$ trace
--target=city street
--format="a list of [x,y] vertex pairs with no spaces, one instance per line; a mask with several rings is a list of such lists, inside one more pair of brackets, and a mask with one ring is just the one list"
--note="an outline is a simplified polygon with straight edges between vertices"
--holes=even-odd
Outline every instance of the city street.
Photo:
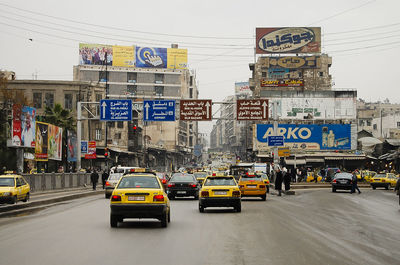
[[327,188],[313,190],[296,190],[296,196],[280,196],[270,195],[265,202],[255,199],[243,199],[241,214],[225,209],[207,209],[202,215],[198,210],[198,202],[190,199],[180,199],[171,201],[171,222],[167,228],[161,228],[157,221],[129,221],[119,225],[117,229],[110,228],[109,219],[109,202],[100,195],[75,200],[51,207],[31,215],[0,219],[0,231],[2,238],[0,244],[2,264],[69,264],[276,264],[400,264],[400,247],[398,243],[400,236],[400,209],[397,196],[392,191],[363,189],[361,195],[344,192],[332,193]]

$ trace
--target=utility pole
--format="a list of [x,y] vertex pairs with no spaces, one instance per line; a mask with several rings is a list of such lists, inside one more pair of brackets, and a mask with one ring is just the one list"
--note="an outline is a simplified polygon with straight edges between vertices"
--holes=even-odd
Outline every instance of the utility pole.
[[[106,73],[106,91],[105,98],[108,99],[109,90],[108,85],[108,61],[107,56],[108,58],[108,54],[106,51],[105,55],[105,59]],[[104,150],[107,150],[108,146],[108,125],[106,120],[105,123],[105,146]],[[104,159],[106,159],[106,166],[107,172],[109,168],[108,163],[108,156]]]
[[[274,132],[274,136],[277,136],[278,134],[278,123],[277,106],[278,101],[274,101],[273,104],[273,117],[274,123],[273,121]],[[279,163],[278,148],[276,145],[274,148],[274,156],[273,160],[275,165],[277,165]]]

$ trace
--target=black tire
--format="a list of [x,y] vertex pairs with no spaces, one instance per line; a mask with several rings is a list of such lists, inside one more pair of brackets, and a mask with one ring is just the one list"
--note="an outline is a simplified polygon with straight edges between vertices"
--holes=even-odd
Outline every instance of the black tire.
[[199,195],[195,195],[194,198],[196,200],[200,199],[199,198]]
[[332,192],[336,192],[336,188],[333,188],[332,186]]
[[105,194],[105,198],[108,199],[112,196],[111,195],[106,193]]
[[371,189],[376,190],[376,187],[374,186],[371,187],[373,188]]
[[17,196],[13,196],[10,200],[9,204],[16,204],[17,202]]
[[171,201],[172,200],[175,198],[174,196],[169,194],[168,197]]
[[168,223],[171,221],[170,216],[170,209],[168,212]]
[[30,198],[30,194],[29,191],[26,195],[26,196],[23,201],[24,202],[28,202]]
[[204,213],[204,207],[201,205],[199,205],[199,211],[200,213]]
[[118,216],[112,215],[110,215],[110,226],[114,228],[116,228],[118,224]]
[[239,203],[235,208],[236,212],[241,212],[241,203]]
[[168,224],[168,214],[165,212],[161,217],[161,227],[166,228]]
[[386,185],[385,188],[385,190],[389,190],[389,185]]
[[261,195],[261,200],[264,201],[266,201],[266,194],[262,196]]

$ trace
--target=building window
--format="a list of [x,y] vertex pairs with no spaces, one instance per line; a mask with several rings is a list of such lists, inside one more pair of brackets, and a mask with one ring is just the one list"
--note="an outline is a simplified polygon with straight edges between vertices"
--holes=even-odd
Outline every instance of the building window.
[[318,72],[318,76],[321,77],[323,77],[324,73],[322,72]]
[[397,122],[397,128],[400,129],[400,122]]
[[137,73],[128,72],[127,75],[127,82],[130,83],[136,83],[137,81]]
[[129,85],[128,84],[127,89],[128,94],[135,95],[137,94],[137,86],[135,85]]
[[117,140],[121,139],[121,133],[115,133],[115,139],[119,139]]
[[54,94],[52,93],[45,93],[45,106],[48,107],[53,108],[54,106]]
[[158,84],[163,84],[164,82],[164,75],[162,74],[155,74],[155,83]]
[[262,78],[266,78],[267,76],[267,72],[262,72]]
[[124,128],[124,122],[122,121],[118,121],[117,124],[117,128]]
[[156,96],[163,96],[164,94],[164,87],[160,86],[155,86],[155,92]]
[[367,120],[367,126],[371,126],[371,121],[369,120]]
[[65,94],[64,97],[64,108],[70,110],[72,110],[73,102],[73,95],[71,94]]
[[107,80],[107,72],[105,71],[100,71],[99,74],[99,82],[106,82]]
[[95,140],[99,141],[102,140],[102,131],[99,127],[98,129],[95,129]]
[[193,138],[191,135],[189,138],[189,146],[193,146]]
[[193,88],[189,88],[189,98],[193,98]]
[[373,130],[377,130],[377,124],[373,124]]
[[193,86],[193,76],[190,76],[190,86]]
[[108,127],[111,128],[115,128],[115,122],[113,121],[109,121],[111,122],[107,122]]
[[42,108],[42,93],[33,93],[33,104],[35,108],[40,109]]

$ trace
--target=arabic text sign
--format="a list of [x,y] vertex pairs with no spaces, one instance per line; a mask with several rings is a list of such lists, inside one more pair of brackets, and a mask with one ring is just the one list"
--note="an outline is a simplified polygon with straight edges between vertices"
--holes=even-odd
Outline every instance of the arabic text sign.
[[[350,124],[325,124],[321,125],[311,124],[279,124],[277,134],[284,137],[284,146],[293,149],[316,150],[347,150],[351,149],[351,128]],[[256,129],[256,138],[258,143],[268,143],[268,138],[274,135],[273,124],[257,124]]]
[[304,85],[304,80],[302,79],[278,79],[274,80],[261,80],[260,83],[261,87],[303,87]]
[[271,146],[284,146],[284,140],[283,136],[268,136],[268,145]]
[[88,151],[88,141],[81,141],[81,154],[86,154]]
[[88,144],[88,151],[86,155],[85,153],[85,159],[96,159],[97,155],[96,157],[96,141],[89,141]]
[[105,100],[101,100],[100,103],[100,120],[103,121],[128,121],[132,120],[132,100],[119,100],[107,99]]
[[237,120],[268,120],[268,99],[258,99],[256,100],[237,100]]
[[321,52],[321,27],[312,27],[308,28],[304,27],[284,27],[282,28],[256,28],[256,53],[259,54],[284,53],[317,53]]
[[175,121],[175,101],[173,100],[144,100],[143,103],[143,120],[146,121]]
[[280,67],[290,69],[290,68],[294,69],[305,68],[313,68],[320,67],[320,57],[318,56],[300,56],[292,57],[294,56],[291,56],[287,57],[268,57],[268,62],[269,66],[266,67]]
[[210,100],[180,100],[180,120],[184,120],[201,121],[208,120],[208,121],[212,119],[212,101]]

